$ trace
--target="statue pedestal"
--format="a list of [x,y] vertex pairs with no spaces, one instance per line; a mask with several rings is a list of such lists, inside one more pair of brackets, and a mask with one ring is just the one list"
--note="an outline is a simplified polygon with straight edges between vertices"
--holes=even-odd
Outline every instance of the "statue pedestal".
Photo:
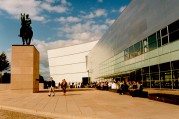
[[29,91],[34,93],[39,91],[39,53],[37,49],[32,45],[27,46],[19,45],[13,45],[12,48],[11,68],[11,90],[29,90]]

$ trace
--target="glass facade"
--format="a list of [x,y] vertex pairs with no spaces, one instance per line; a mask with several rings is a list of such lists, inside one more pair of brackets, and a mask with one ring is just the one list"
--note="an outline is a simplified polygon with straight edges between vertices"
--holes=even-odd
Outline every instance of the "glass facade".
[[174,41],[178,40],[179,30],[179,28],[175,27],[178,25],[179,27],[179,20],[178,20],[173,23],[172,23],[166,27],[160,30],[149,36],[145,39],[140,41],[133,45],[125,49],[124,52],[125,60],[128,60],[129,59],[137,56],[150,51],[162,46],[163,45],[167,44]]
[[122,13],[120,16],[110,28],[103,36],[95,47],[91,51],[88,55],[89,61],[88,68],[92,71],[90,76],[92,80],[105,80],[109,79],[124,80],[132,81],[134,80],[139,81],[143,83],[144,87],[153,88],[158,88],[179,89],[179,46],[179,14],[175,11],[179,11],[179,1],[172,2],[165,0],[162,5],[160,0],[134,0]]
[[[127,75],[127,80],[134,81],[132,80],[140,81],[143,83],[144,87],[155,88],[168,88],[179,89],[179,85],[178,83],[179,79],[178,75],[179,63],[178,61],[171,61],[170,57],[166,58],[171,62],[160,62],[159,56],[160,57],[165,59],[165,55],[170,56],[171,49],[170,48],[174,45],[170,44],[173,43],[179,44],[179,34],[175,35],[174,38],[172,36],[172,40],[169,40],[168,37],[170,34],[167,29],[168,29],[168,25],[167,27],[163,29],[156,32],[145,39],[140,41],[129,47],[124,50],[123,52],[116,55],[106,60],[102,63],[100,65],[100,76],[104,78],[104,79],[113,78],[117,78],[117,80],[125,79]],[[179,24],[178,26],[178,30],[176,27],[170,30],[174,34],[179,31]],[[172,24],[175,24],[179,22],[178,21],[171,23],[169,26],[175,26]],[[142,67],[142,63],[146,64],[149,66],[147,67]],[[166,49],[170,50],[170,52],[165,52]],[[142,59],[145,55],[147,59]],[[162,54],[160,54],[156,52],[160,52]],[[165,37],[166,39],[167,37],[167,43],[166,41]],[[165,48],[166,44],[168,44],[167,47],[166,46]],[[177,42],[173,42],[176,41],[177,39]],[[176,50],[179,51],[179,49]],[[153,53],[150,52],[153,51]],[[121,54],[124,53],[124,55]]]

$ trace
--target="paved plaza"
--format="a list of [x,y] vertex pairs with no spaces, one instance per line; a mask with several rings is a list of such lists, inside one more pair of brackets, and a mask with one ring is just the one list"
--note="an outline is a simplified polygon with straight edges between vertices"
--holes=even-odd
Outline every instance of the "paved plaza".
[[48,91],[43,91],[39,93],[30,93],[23,91],[24,92],[11,91],[13,90],[0,91],[0,108],[2,109],[14,111],[27,113],[28,114],[32,114],[40,116],[51,117],[55,119],[179,119],[179,106],[151,100],[144,98],[132,97],[128,95],[120,95],[116,93],[106,91],[102,91],[93,89],[85,90],[68,91],[66,96],[63,95],[61,91],[56,92],[56,96],[52,97],[48,97]]

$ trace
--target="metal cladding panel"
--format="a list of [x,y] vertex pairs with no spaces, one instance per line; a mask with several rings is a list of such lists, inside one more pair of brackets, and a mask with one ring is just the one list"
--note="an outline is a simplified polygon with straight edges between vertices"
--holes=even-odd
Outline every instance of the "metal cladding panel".
[[79,63],[86,63],[86,58],[85,60],[86,57],[85,56],[90,52],[84,52],[82,53],[74,54],[65,56],[50,58],[49,61],[49,66],[51,67],[56,66],[60,66],[72,64]]
[[48,50],[48,57],[50,73],[50,77],[51,75],[55,81],[58,82],[65,78],[67,81],[76,82],[74,81],[80,82],[82,81],[82,77],[87,77],[88,75],[86,68],[86,57],[89,52],[94,46],[99,41],[94,41],[86,43],[70,46],[56,49]]
[[122,13],[109,29],[102,37],[97,44],[88,55],[90,63],[92,65],[87,67],[93,68],[90,70],[94,72],[91,73],[93,77],[92,78],[93,80],[98,77],[99,73],[99,69],[95,69],[99,67],[99,64],[113,56],[119,53],[120,53],[130,46],[144,39],[150,35],[163,28],[173,22],[179,19],[179,13],[178,15],[179,7],[179,0],[133,0]]
[[86,43],[70,46],[65,47],[49,50],[48,51],[48,58],[50,58],[64,56],[75,54],[83,52],[89,52],[94,46],[99,41],[94,41]]

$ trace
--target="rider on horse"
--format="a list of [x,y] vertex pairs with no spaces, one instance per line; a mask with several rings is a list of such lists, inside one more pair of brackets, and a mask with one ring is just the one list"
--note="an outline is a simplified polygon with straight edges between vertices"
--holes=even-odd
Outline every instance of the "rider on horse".
[[[30,45],[30,41],[32,37],[33,34],[32,29],[30,25],[31,23],[31,18],[30,20],[28,13],[25,18],[25,14],[22,15],[21,13],[21,22],[20,35],[17,36],[22,37],[23,42],[23,46],[25,44],[25,40],[26,40],[26,44],[29,45]],[[27,44],[27,40],[29,37],[29,41]]]
[[21,13],[21,26],[20,33],[19,37],[22,37],[23,32],[30,31],[28,30],[32,28],[31,27],[30,25],[31,23],[31,19],[30,19],[28,14],[26,15],[26,19],[25,17],[25,13],[23,16]]

